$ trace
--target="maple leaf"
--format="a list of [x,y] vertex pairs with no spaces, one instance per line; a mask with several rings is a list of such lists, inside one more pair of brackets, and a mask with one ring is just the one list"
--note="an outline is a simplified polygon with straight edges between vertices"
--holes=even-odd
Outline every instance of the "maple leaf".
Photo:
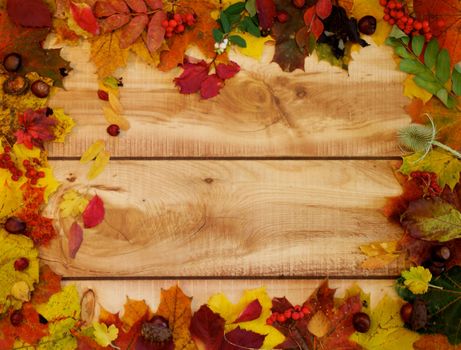
[[45,3],[41,0],[7,0],[7,8],[8,14],[10,18],[15,24],[20,25],[26,27],[51,27],[51,13]]
[[180,93],[187,94],[194,93],[200,91],[202,82],[205,80],[208,75],[209,70],[209,66],[203,59],[197,63],[192,63],[186,60],[182,66],[184,70],[182,74],[178,77],[174,79],[175,84],[180,88]]
[[399,300],[391,299],[386,294],[372,311],[370,317],[372,321],[368,332],[364,333],[355,332],[350,339],[360,345],[365,349],[370,350],[413,350],[413,344],[420,336],[416,333],[404,328],[404,323],[400,316],[400,309],[403,303]]
[[55,137],[53,141],[54,142],[64,143],[66,136],[70,134],[74,126],[76,125],[74,121],[71,117],[64,113],[64,110],[61,108],[54,108],[53,111],[53,116],[57,122],[54,126],[53,133]]
[[46,109],[34,110],[27,110],[18,116],[19,126],[20,127],[15,133],[18,144],[24,144],[27,148],[31,149],[35,146],[42,148],[45,141],[52,141],[55,137],[53,128],[56,124],[56,119],[46,116]]
[[82,214],[83,222],[85,228],[92,228],[100,224],[104,219],[105,214],[104,203],[99,196],[95,195],[89,202]]
[[433,94],[429,92],[415,83],[414,78],[416,76],[409,74],[411,75],[408,75],[404,82],[404,96],[411,98],[411,99],[416,98],[421,100],[425,103],[426,103],[432,98]]
[[399,295],[408,302],[413,303],[417,298],[425,303],[427,309],[429,321],[422,330],[422,332],[432,334],[440,333],[447,336],[450,343],[456,345],[461,343],[461,325],[460,321],[461,299],[461,266],[454,266],[437,277],[432,279],[428,292],[422,295],[415,295],[405,287],[403,278],[399,278],[396,288]]
[[42,304],[47,302],[52,295],[61,291],[61,276],[53,272],[51,268],[47,265],[40,266],[39,282],[35,285],[35,289],[32,295],[31,302],[33,304]]
[[19,71],[20,73],[37,72],[39,75],[51,78],[54,82],[55,86],[63,87],[62,81],[63,77],[61,73],[63,71],[67,72],[71,70],[69,63],[60,57],[61,49],[43,49],[42,44],[45,40],[49,32],[49,28],[25,28],[14,24],[9,18],[5,11],[0,11],[0,31],[3,35],[0,41],[0,59],[3,60],[4,56],[12,52],[19,53],[27,64],[22,65]]
[[128,61],[129,54],[129,50],[120,48],[120,31],[116,31],[112,33],[108,33],[97,36],[90,40],[91,44],[91,59],[97,68],[97,73],[100,78],[104,78],[111,75],[118,68],[125,67]]
[[219,78],[223,80],[229,79],[235,76],[240,70],[240,66],[236,63],[232,61],[228,64],[221,63],[216,66],[216,73]]
[[69,190],[64,193],[61,201],[59,205],[60,211],[60,215],[62,218],[71,217],[76,217],[80,215],[85,209],[88,204],[89,200],[74,190]]
[[[452,66],[458,62],[461,61],[461,42],[460,38],[461,26],[461,3],[457,0],[435,0],[431,1],[419,0],[414,0],[413,4],[413,8],[418,19],[427,19],[429,22],[431,30],[434,36],[438,38],[440,45],[448,50],[451,58]],[[439,25],[441,20],[445,23],[441,26]]]
[[461,345],[453,345],[449,343],[447,337],[439,334],[434,335],[425,335],[419,338],[413,345],[413,350],[461,350]]
[[207,305],[203,305],[193,315],[190,326],[191,337],[195,343],[199,350],[221,350],[222,343],[224,338],[224,331],[225,321],[218,313],[214,313]]
[[362,262],[361,267],[367,269],[375,269],[382,268],[388,265],[392,262],[399,258],[400,254],[397,250],[398,242],[396,241],[392,241],[390,242],[380,242],[372,243],[368,245],[362,245],[359,247],[362,252],[368,256],[366,260]]
[[52,295],[46,303],[42,304],[36,305],[36,309],[47,321],[52,322],[60,320],[66,318],[71,318],[78,319],[80,316],[80,297],[77,289],[75,285],[66,285],[61,291]]
[[110,345],[115,339],[117,339],[119,331],[117,327],[114,325],[110,325],[109,328],[106,324],[102,323],[98,323],[96,321],[93,325],[94,331],[93,336],[96,342],[100,345],[104,347],[106,347]]

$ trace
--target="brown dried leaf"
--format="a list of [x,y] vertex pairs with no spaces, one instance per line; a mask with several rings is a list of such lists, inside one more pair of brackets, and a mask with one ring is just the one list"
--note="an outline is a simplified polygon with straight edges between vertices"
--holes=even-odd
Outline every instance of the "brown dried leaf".
[[120,28],[129,22],[131,17],[127,14],[114,14],[100,22],[100,26],[102,34],[103,33],[108,33],[116,30]]
[[144,14],[136,16],[122,29],[120,39],[120,48],[125,49],[134,43],[141,35],[148,23],[148,16]]
[[165,29],[161,24],[167,17],[166,13],[163,11],[157,11],[152,17],[148,26],[147,37],[147,43],[146,43],[148,50],[152,53],[156,52],[161,46],[163,41],[164,41]]
[[145,0],[147,4],[152,10],[156,10],[161,9],[163,8],[163,4],[162,0]]
[[125,1],[132,10],[137,13],[146,13],[147,11],[146,2],[145,4],[144,0],[125,0]]

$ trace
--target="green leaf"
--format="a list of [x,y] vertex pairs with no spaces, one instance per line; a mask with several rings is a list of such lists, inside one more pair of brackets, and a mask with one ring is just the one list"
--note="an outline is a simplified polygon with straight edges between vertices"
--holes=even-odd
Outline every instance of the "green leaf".
[[434,67],[437,57],[439,50],[439,45],[437,39],[433,38],[428,44],[424,55],[424,61],[426,66],[431,69]]
[[417,75],[420,73],[424,72],[426,69],[426,67],[418,61],[417,60],[405,58],[400,63],[400,70],[404,72]]
[[245,40],[241,37],[237,35],[233,35],[229,37],[229,41],[234,44],[240,47],[241,47],[245,48],[247,45]]
[[252,35],[256,37],[260,37],[261,35],[259,28],[253,21],[251,18],[247,17],[242,21],[243,32],[244,31],[245,31]]
[[440,149],[433,149],[421,160],[422,153],[416,153],[403,157],[403,162],[399,171],[405,175],[410,175],[413,171],[434,172],[437,176],[437,181],[440,187],[444,188],[447,185],[453,190],[456,185],[460,180],[461,165],[461,161],[448,152]]
[[460,72],[457,70],[457,66],[454,67],[452,74],[452,89],[454,93],[458,96],[461,96],[461,72]]
[[406,34],[395,25],[394,25],[389,35],[389,37],[397,39],[406,38],[408,38],[407,34]]
[[385,40],[385,44],[389,46],[395,47],[400,46],[402,45],[400,40],[391,37],[387,37]]
[[448,96],[449,98],[448,91],[444,88],[443,88],[438,91],[437,91],[436,95],[447,107],[448,105]]
[[249,15],[253,17],[254,16],[257,14],[256,7],[256,0],[247,0],[245,6],[246,11],[250,14]]
[[444,86],[442,86],[437,82],[433,80],[428,80],[424,79],[419,76],[415,76],[414,79],[415,83],[429,92],[433,94],[437,94],[437,92]]
[[245,6],[246,6],[245,2],[238,2],[231,5],[223,11],[228,15],[239,15],[245,10]]
[[412,303],[417,298],[421,299],[425,302],[428,312],[428,318],[430,321],[421,331],[427,333],[438,333],[446,335],[450,343],[454,345],[461,343],[461,324],[460,320],[461,310],[461,266],[455,266],[450,269],[431,281],[431,285],[441,287],[441,289],[430,287],[428,292],[423,295],[415,295],[404,286],[402,278],[397,281],[396,289],[399,295],[408,302]]
[[103,323],[98,323],[97,322],[93,323],[93,325],[94,330],[93,335],[94,340],[100,345],[104,347],[105,347],[109,346],[112,342],[118,338],[118,334],[119,332],[118,328],[114,325],[113,324],[108,327],[107,326],[107,325]]
[[424,36],[418,35],[419,36],[414,36],[412,39],[412,41],[411,46],[412,44],[412,49],[416,56],[420,56],[420,55],[422,52],[425,41],[425,40]]
[[432,275],[430,271],[422,266],[418,266],[416,267],[410,267],[410,269],[402,272],[401,274],[404,279],[404,284],[412,293],[417,294],[422,294],[426,293],[429,287],[429,283],[432,279]]
[[220,43],[222,42],[224,37],[224,33],[218,29],[213,29],[213,32],[212,32],[215,42]]
[[444,84],[449,80],[450,76],[450,57],[447,49],[442,49],[438,55],[436,63],[436,74],[437,78],[441,81],[442,84]]
[[231,29],[231,25],[228,17],[226,13],[225,12],[221,12],[220,19],[221,25],[224,33],[229,33]]
[[461,212],[452,205],[438,197],[431,199],[424,198],[411,202],[401,218],[401,223],[405,230],[414,238],[430,241],[446,242],[453,239],[461,238]]
[[395,53],[400,56],[400,57],[405,58],[411,59],[413,56],[409,53],[405,47],[400,44],[398,45],[400,46],[396,46],[395,49]]

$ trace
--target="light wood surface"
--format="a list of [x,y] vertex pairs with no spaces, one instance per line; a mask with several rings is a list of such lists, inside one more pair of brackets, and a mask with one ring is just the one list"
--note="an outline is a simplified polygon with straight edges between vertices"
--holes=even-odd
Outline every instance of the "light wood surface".
[[[192,311],[196,310],[207,301],[210,296],[217,293],[224,292],[231,302],[236,303],[242,295],[244,289],[250,289],[265,287],[270,297],[281,297],[285,296],[294,304],[301,304],[312,294],[323,280],[312,280],[134,280],[108,281],[90,280],[66,281],[65,284],[75,284],[83,292],[88,289],[92,289],[96,295],[97,304],[114,313],[123,310],[123,305],[128,295],[132,299],[145,300],[154,311],[159,304],[161,288],[166,289],[174,285],[178,284],[188,296],[192,296]],[[365,292],[371,294],[371,306],[374,307],[383,295],[396,296],[394,286],[395,280],[333,280],[329,281],[330,288],[337,288],[336,297],[344,297],[345,290],[349,288],[355,283],[359,284]]]
[[[52,163],[58,178],[64,181],[61,191],[72,188],[101,196],[106,204],[106,220],[95,229],[86,231],[84,242],[75,260],[68,259],[65,232],[69,227],[69,222],[59,222],[61,237],[41,253],[44,261],[51,264],[56,271],[66,276],[324,276],[358,276],[368,273],[357,267],[363,258],[358,248],[360,244],[396,238],[401,234],[400,228],[389,223],[379,211],[384,204],[385,197],[398,195],[400,191],[387,161],[164,161],[111,161],[104,173],[89,185],[84,178],[88,167],[76,161],[56,161]],[[369,272],[373,275],[393,275],[399,272],[397,263],[386,269]],[[57,216],[57,195],[49,208],[51,215]]]
[[350,156],[394,156],[400,153],[395,141],[396,130],[408,124],[409,120],[402,107],[409,102],[403,95],[403,74],[397,71],[389,47],[369,47],[355,54],[348,74],[312,57],[306,60],[306,72],[283,73],[276,64],[268,64],[271,47],[263,64],[241,55],[237,58],[243,69],[236,77],[228,81],[220,96],[210,100],[202,100],[196,95],[180,95],[171,80],[182,72],[179,68],[167,73],[162,73],[133,58],[126,70],[119,72],[125,84],[120,96],[132,129],[115,139],[105,133],[107,125],[102,112],[103,102],[97,99],[96,91],[98,87],[94,66],[89,62],[89,48],[87,44],[71,48],[65,48],[63,53],[72,63],[74,70],[65,81],[67,91],[61,91],[52,99],[52,105],[63,107],[79,123],[66,144],[55,144],[50,147],[50,155],[54,157],[80,156],[93,141],[100,138],[109,139],[113,156],[129,157],[186,157],[209,156],[217,157],[308,156],[327,157]]

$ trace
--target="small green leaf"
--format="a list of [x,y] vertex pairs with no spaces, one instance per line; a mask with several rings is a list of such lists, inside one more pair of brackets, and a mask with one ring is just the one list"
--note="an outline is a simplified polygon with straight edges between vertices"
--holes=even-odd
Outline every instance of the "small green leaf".
[[231,5],[223,11],[228,15],[240,15],[245,9],[245,2],[238,2]]
[[399,39],[407,37],[408,38],[407,34],[406,34],[396,26],[394,25],[389,35],[389,37]]
[[404,46],[400,45],[395,47],[395,53],[401,57],[404,58],[411,58],[413,57],[407,50]]
[[229,37],[229,41],[234,44],[240,47],[245,48],[247,45],[245,40],[241,37],[237,35],[233,35]]
[[226,13],[221,11],[220,20],[222,27],[224,33],[229,33],[231,29],[231,25],[228,17]]
[[256,0],[247,0],[245,6],[246,11],[248,12],[251,17],[255,16],[257,12],[256,9]]
[[436,74],[437,78],[441,81],[442,84],[444,84],[449,80],[450,76],[450,57],[448,52],[446,49],[442,49],[438,55],[437,57],[436,66]]
[[213,29],[212,33],[214,38],[215,42],[220,43],[222,42],[224,37],[224,33],[218,29]]
[[401,44],[400,40],[399,40],[391,37],[387,37],[385,41],[385,43],[386,45],[394,47],[401,46]]
[[261,35],[259,28],[254,23],[251,18],[247,17],[242,21],[242,24],[243,30],[256,37],[260,37]]
[[455,66],[452,73],[452,89],[454,93],[458,96],[461,96],[461,71],[460,73],[457,69],[457,67],[455,64]]
[[438,91],[437,90],[436,96],[446,105],[448,105],[448,91],[444,88],[443,88]]
[[437,39],[433,39],[428,43],[424,56],[425,65],[431,69],[434,67],[437,57],[439,50],[439,45]]
[[437,94],[437,92],[444,86],[441,86],[438,82],[426,80],[418,76],[415,76],[414,78],[414,82],[419,86],[431,93],[433,94]]
[[422,52],[425,41],[425,40],[424,36],[418,35],[419,36],[414,36],[412,39],[412,44],[411,42],[413,52],[414,52],[416,56],[419,56]]
[[400,70],[407,73],[414,74],[416,75],[425,71],[426,67],[422,64],[416,60],[412,59],[410,59],[404,58],[400,63]]

